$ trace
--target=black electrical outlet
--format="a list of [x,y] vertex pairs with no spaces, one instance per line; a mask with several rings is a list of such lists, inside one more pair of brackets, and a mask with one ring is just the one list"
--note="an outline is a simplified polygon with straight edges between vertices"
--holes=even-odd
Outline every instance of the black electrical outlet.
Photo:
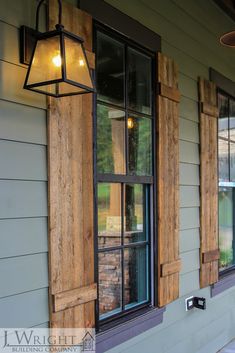
[[204,310],[206,309],[206,299],[202,297],[195,297],[193,298],[194,306],[195,307],[199,309]]

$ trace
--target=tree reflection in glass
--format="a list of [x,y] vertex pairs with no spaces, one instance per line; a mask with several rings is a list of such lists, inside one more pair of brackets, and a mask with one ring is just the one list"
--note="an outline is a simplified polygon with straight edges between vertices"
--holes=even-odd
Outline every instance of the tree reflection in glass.
[[[129,169],[129,173],[133,175],[145,175],[147,176],[152,175],[152,142],[151,127],[152,123],[151,119],[145,118],[140,118],[136,116],[129,117],[128,139],[128,154],[129,160],[128,165]],[[132,119],[132,124],[130,124],[130,119]]]

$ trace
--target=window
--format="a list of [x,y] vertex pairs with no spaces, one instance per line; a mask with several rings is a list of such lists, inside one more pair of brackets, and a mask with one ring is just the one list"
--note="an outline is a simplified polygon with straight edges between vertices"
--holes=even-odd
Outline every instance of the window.
[[151,273],[153,230],[153,216],[152,212],[154,199],[153,129],[154,125],[153,86],[153,80],[154,54],[138,46],[112,31],[108,31],[103,27],[96,25],[96,79],[97,85],[95,142],[96,198],[96,241],[98,294],[97,317],[100,325],[150,305],[152,300]]
[[218,132],[218,151],[219,173],[219,236],[220,258],[220,272],[226,272],[234,268],[235,268],[235,243],[234,245],[235,237],[235,100],[231,97],[224,93],[220,92],[218,94],[219,111]]

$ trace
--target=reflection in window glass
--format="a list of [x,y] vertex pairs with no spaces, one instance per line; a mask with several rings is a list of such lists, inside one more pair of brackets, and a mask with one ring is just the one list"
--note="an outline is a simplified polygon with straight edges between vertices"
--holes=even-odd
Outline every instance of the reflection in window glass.
[[219,190],[219,237],[220,259],[220,270],[224,270],[234,264],[235,260],[234,256],[233,243],[233,226],[234,228],[233,219],[233,215],[234,201],[233,192],[234,194],[233,188],[220,187]]
[[145,218],[147,212],[148,202],[146,199],[146,186],[139,184],[126,184],[125,187],[125,194],[124,198],[125,202],[125,240],[124,238],[125,243],[132,243],[140,241],[143,241],[147,239],[148,234],[146,234],[148,230],[148,219]]
[[152,175],[152,140],[151,127],[152,123],[151,119],[145,118],[138,118],[133,116],[129,116],[127,124],[128,124],[128,145],[129,167],[129,173],[133,175]]
[[124,106],[124,84],[125,80],[124,71],[124,45],[117,41],[102,33],[98,32],[97,49],[97,87],[98,99],[102,100],[106,102],[116,104],[120,106]]
[[218,129],[218,133],[219,137],[225,138],[228,139],[228,118],[229,114],[228,109],[228,98],[225,96],[221,94],[218,95],[219,114]]
[[98,244],[99,248],[105,248],[110,247],[117,246],[121,244],[121,223],[122,225],[121,216],[121,184],[113,183],[99,183],[98,186],[98,223]]
[[150,195],[153,178],[146,178],[146,176],[153,176],[152,163],[152,123],[153,119],[152,98],[152,71],[154,55],[142,53],[140,48],[135,49],[119,36],[114,39],[104,30],[105,34],[98,30],[96,46],[96,75],[97,89],[96,130],[97,146],[95,160],[97,169],[96,200],[96,216],[98,252],[97,264],[98,270],[99,304],[99,318],[104,322],[109,318],[117,314],[122,314],[126,311],[143,303],[147,304],[151,299],[151,285],[149,281],[150,241]]
[[121,311],[121,295],[122,291],[121,268],[121,250],[116,250],[114,251],[108,251],[99,253],[99,307],[100,319],[103,319],[107,317],[115,314]]
[[230,181],[235,181],[235,143],[230,142]]
[[229,126],[230,140],[234,141],[235,143],[235,100],[231,99],[230,99],[229,103],[230,111],[229,115],[230,117],[229,122]]
[[219,172],[219,181],[228,181],[229,179],[229,159],[228,161],[229,153],[229,145],[228,140],[224,140],[219,138],[218,143],[218,154]]
[[148,271],[147,260],[148,262],[147,255],[147,247],[137,247],[135,248],[129,248],[124,250],[124,272],[125,276],[124,280],[125,288],[125,293],[124,297],[125,303],[125,308],[127,309],[136,305],[144,302],[148,300],[148,276],[147,278]]
[[139,52],[133,49],[128,48],[128,92],[129,108],[138,112],[145,114],[151,114],[151,59]]
[[97,109],[97,165],[98,173],[106,173],[121,174],[125,174],[126,167],[125,154],[125,112],[98,104]]

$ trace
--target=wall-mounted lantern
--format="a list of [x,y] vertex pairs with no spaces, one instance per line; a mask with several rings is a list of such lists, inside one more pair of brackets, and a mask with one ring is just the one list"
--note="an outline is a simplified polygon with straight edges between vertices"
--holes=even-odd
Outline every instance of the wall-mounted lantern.
[[23,88],[54,97],[60,97],[87,93],[94,92],[94,83],[92,78],[83,44],[83,39],[65,30],[61,22],[62,14],[62,1],[58,0],[59,8],[58,25],[57,23],[54,30],[43,33],[38,31],[39,17],[39,11],[44,0],[41,0],[38,5],[36,16],[36,31],[23,25],[21,29],[21,62],[29,65],[24,86]]
[[220,43],[223,45],[230,47],[235,47],[235,31],[230,31],[232,32],[228,32],[224,34],[220,37]]

